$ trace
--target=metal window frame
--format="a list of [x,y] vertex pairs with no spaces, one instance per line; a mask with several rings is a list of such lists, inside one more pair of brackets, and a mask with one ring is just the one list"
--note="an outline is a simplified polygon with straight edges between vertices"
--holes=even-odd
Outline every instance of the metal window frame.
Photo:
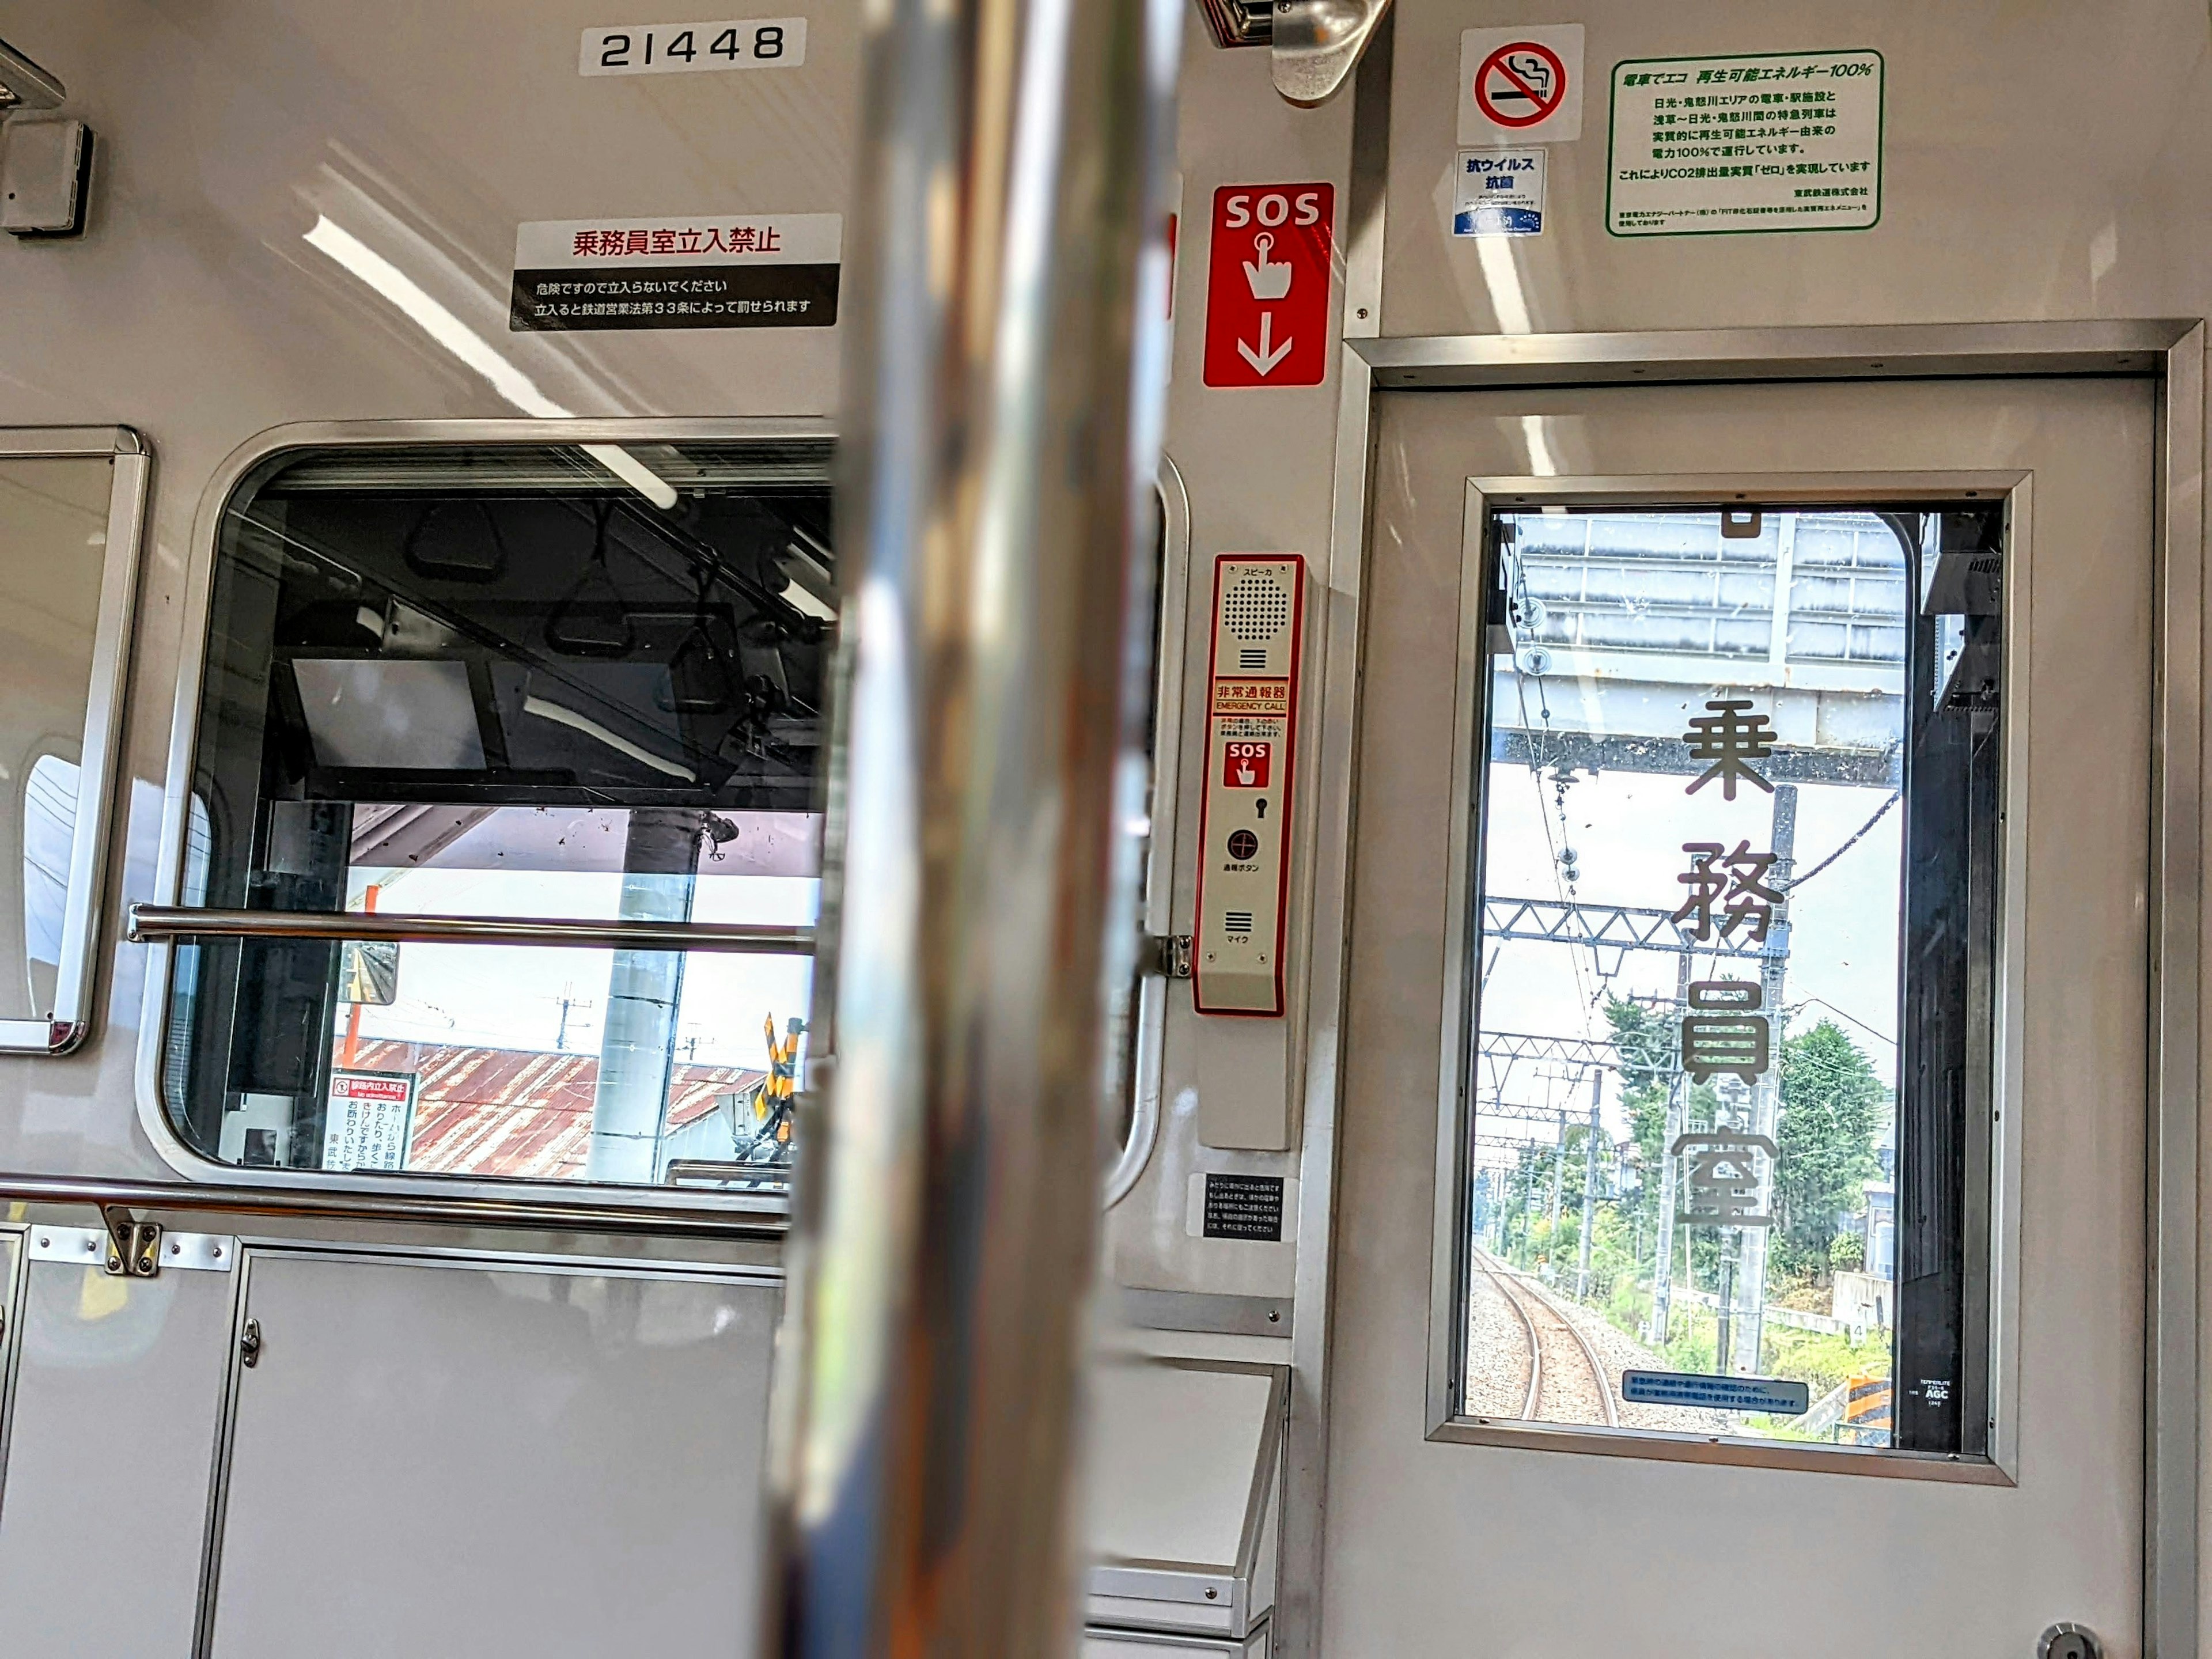
[[[240,1169],[205,1157],[185,1145],[167,1120],[161,1082],[177,943],[197,913],[180,904],[192,779],[205,684],[216,556],[222,518],[240,485],[276,456],[328,448],[444,447],[571,447],[589,443],[758,443],[836,440],[836,423],[823,417],[724,419],[392,420],[289,423],[260,433],[227,455],[202,494],[194,519],[182,608],[182,627],[153,899],[137,909],[168,928],[126,943],[149,952],[133,1084],[140,1126],[158,1156],[187,1182],[242,1195],[299,1189],[312,1201],[359,1212],[481,1226],[510,1211],[538,1227],[564,1213],[579,1231],[605,1224],[641,1232],[664,1212],[671,1233],[714,1228],[718,1215],[747,1234],[781,1234],[788,1224],[788,1198],[682,1188],[532,1182],[525,1180]],[[1165,539],[1160,609],[1163,649],[1158,674],[1158,767],[1171,787],[1154,793],[1153,846],[1142,915],[1147,932],[1169,932],[1176,850],[1174,788],[1182,703],[1181,646],[1187,619],[1191,517],[1187,489],[1171,459],[1162,456],[1159,477]],[[1136,1077],[1139,1121],[1148,1103],[1156,1134],[1168,981],[1147,975],[1140,1004]],[[577,923],[515,921],[481,931],[541,933],[536,943],[605,945],[609,938],[573,938]],[[695,931],[708,949],[739,929],[699,923]],[[769,950],[789,948],[767,936],[792,930],[758,929]],[[228,913],[198,912],[211,925]],[[1140,1139],[1148,1159],[1153,1133]]]
[[[2200,994],[2204,865],[2204,505],[2206,324],[2197,319],[1814,326],[1746,330],[1380,337],[1382,215],[1380,198],[1370,196],[1349,239],[1320,698],[1321,755],[1301,1176],[1301,1237],[1332,1246],[1300,1251],[1291,1342],[1294,1372],[1279,1635],[1285,1656],[1318,1653],[1327,1510],[1331,1297],[1341,1042],[1346,1004],[1364,581],[1377,391],[2085,375],[2144,377],[2156,382],[2149,955],[2143,1632],[2147,1653],[2171,1659],[2196,1652],[2197,1634]],[[1375,171],[1375,153],[1387,143],[1387,97],[1361,98],[1381,112],[1355,134],[1355,173]]]
[[[1162,454],[1157,487],[1161,505],[1163,543],[1153,676],[1155,706],[1149,854],[1139,918],[1145,936],[1166,939],[1175,933],[1172,904],[1175,875],[1180,861],[1176,835],[1184,696],[1183,655],[1188,623],[1191,520],[1188,489],[1172,459]],[[1136,1025],[1129,1086],[1133,1097],[1129,1134],[1103,1181],[1103,1207],[1110,1211],[1134,1189],[1156,1148],[1160,1127],[1167,1003],[1171,982],[1164,974],[1147,969],[1141,976],[1132,1015]]]
[[[823,417],[719,419],[416,419],[289,423],[258,433],[227,455],[202,493],[195,514],[182,604],[182,630],[152,903],[173,908],[181,902],[190,800],[209,652],[215,565],[222,524],[235,493],[253,472],[287,452],[332,448],[459,447],[538,448],[590,444],[725,443],[835,440],[834,423]],[[287,1187],[331,1196],[404,1201],[426,1219],[478,1220],[487,1208],[525,1204],[536,1212],[557,1207],[578,1231],[589,1231],[598,1211],[621,1215],[634,1224],[642,1212],[668,1212],[672,1230],[706,1212],[758,1219],[780,1230],[790,1207],[783,1196],[706,1192],[701,1189],[561,1182],[550,1207],[548,1183],[516,1179],[240,1169],[218,1162],[186,1146],[168,1121],[162,1097],[162,1070],[177,946],[166,939],[134,947],[148,952],[133,1090],[142,1132],[161,1160],[186,1181],[210,1188]]]
[[121,427],[0,428],[0,459],[71,458],[108,460],[112,469],[100,594],[78,757],[79,780],[53,1007],[48,1018],[0,1019],[0,1051],[61,1056],[79,1046],[92,1031],[99,980],[99,935],[106,888],[106,857],[118,793],[118,756],[145,512],[152,470],[151,448],[137,431]]
[[[2028,815],[2027,682],[2013,672],[2028,635],[2034,587],[2031,475],[2016,470],[1945,472],[1468,477],[1462,529],[1437,1107],[1425,1425],[1427,1439],[1687,1462],[2010,1486],[2017,1482],[2019,1174],[2025,961],[2016,942],[2023,936]],[[1467,1211],[1471,1188],[1473,965],[1482,936],[1474,925],[1486,764],[1480,741],[1487,715],[1492,657],[1486,641],[1486,525],[1492,511],[1555,505],[1603,510],[1647,508],[1741,498],[1799,507],[1951,502],[1974,495],[2003,502],[2007,518],[2008,575],[2004,617],[2005,696],[2001,710],[2004,807],[1998,957],[1994,966],[1992,1103],[1996,1105],[1986,1254],[1991,1444],[1988,1456],[1824,1446],[1677,1431],[1504,1419],[1464,1412],[1458,1384],[1466,1374]]]

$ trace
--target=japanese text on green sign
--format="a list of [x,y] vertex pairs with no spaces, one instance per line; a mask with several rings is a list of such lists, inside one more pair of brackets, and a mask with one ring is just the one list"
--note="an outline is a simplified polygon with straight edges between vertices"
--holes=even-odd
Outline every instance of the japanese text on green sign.
[[1613,234],[1626,236],[1868,228],[1881,214],[1883,59],[1871,51],[1622,62],[1613,69],[1607,224]]

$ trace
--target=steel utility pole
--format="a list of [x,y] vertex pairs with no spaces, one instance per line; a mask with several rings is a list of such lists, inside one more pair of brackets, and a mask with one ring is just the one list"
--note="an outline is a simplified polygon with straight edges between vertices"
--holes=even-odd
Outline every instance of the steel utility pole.
[[1678,975],[1674,1016],[1676,1024],[1676,1051],[1659,1152],[1659,1182],[1651,1316],[1646,1335],[1647,1346],[1662,1349],[1668,1337],[1672,1267],[1677,1197],[1677,1160],[1671,1149],[1685,1127],[1688,1083],[1681,1065],[1679,1044],[1679,1020],[1687,1007],[1688,988],[1693,973],[1693,952],[1686,947],[1678,954]]
[[1601,1105],[1604,1073],[1601,1070],[1593,1073],[1593,1086],[1586,1150],[1585,1176],[1578,1231],[1578,1257],[1575,1292],[1577,1301],[1586,1298],[1589,1279],[1597,1167],[1597,1149],[1601,1129]]
[[[1786,896],[1794,866],[1794,846],[1798,801],[1797,786],[1784,783],[1776,787],[1772,805],[1771,849],[1775,855],[1769,884],[1786,897],[1773,908],[1767,940],[1771,953],[1759,959],[1763,1006],[1772,1032],[1771,1065],[1753,1089],[1751,1133],[1775,1140],[1778,1120],[1784,1025],[1784,991],[1791,930]],[[1763,1369],[1763,1329],[1771,1227],[1744,1229],[1741,1251],[1744,1307],[1742,1340],[1739,1346],[1745,1372],[1756,1373]],[[1758,1187],[1758,1212],[1771,1216],[1776,1172],[1773,1159],[1768,1159]]]
[[1523,1201],[1521,1206],[1520,1255],[1527,1259],[1517,1264],[1524,1267],[1534,1267],[1531,1243],[1534,1216],[1540,1208],[1540,1166],[1533,1145],[1525,1160],[1525,1181]]
[[1559,1117],[1557,1142],[1552,1151],[1551,1164],[1552,1183],[1550,1196],[1546,1255],[1547,1265],[1553,1267],[1556,1283],[1557,1236],[1561,1208],[1563,1175],[1565,1152],[1566,1119],[1563,1110]]

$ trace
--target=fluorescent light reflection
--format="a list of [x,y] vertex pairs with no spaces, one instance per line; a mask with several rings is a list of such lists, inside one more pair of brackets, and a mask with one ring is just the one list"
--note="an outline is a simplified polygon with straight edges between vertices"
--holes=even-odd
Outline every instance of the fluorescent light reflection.
[[610,444],[583,444],[580,448],[663,511],[673,510],[678,501],[678,492],[624,447]]
[[[320,216],[303,239],[392,303],[441,348],[489,383],[495,392],[522,413],[539,418],[569,418],[574,412],[545,395],[528,375],[504,357],[489,343],[399,268],[326,216]],[[623,447],[611,444],[588,444],[580,447],[604,467],[662,510],[672,510],[678,502],[678,492]]]
[[544,395],[527,375],[507,361],[451,311],[394,264],[326,216],[321,216],[303,239],[391,301],[451,355],[486,380],[499,395],[524,413],[541,418],[568,417],[573,412]]
[[1531,314],[1512,252],[1514,239],[1498,235],[1475,238],[1480,268],[1492,305],[1500,334],[1525,336],[1534,332]]

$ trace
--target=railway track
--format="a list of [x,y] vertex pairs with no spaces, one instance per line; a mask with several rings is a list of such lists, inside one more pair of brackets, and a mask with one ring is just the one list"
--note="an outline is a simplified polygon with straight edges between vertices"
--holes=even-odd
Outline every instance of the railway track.
[[1529,1379],[1522,1417],[1527,1421],[1589,1422],[1593,1403],[1606,1426],[1619,1426],[1618,1401],[1606,1369],[1591,1342],[1577,1325],[1540,1286],[1480,1249],[1474,1255],[1475,1264],[1493,1283],[1514,1310],[1529,1346]]

